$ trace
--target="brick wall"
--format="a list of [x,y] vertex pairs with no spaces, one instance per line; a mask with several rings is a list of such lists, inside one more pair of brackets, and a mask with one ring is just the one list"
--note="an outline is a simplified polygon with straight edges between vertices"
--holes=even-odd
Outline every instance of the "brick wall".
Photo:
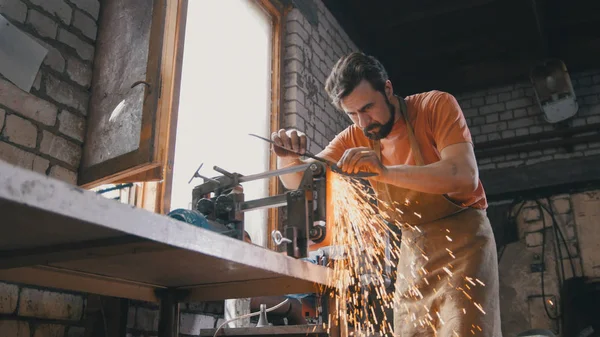
[[[533,89],[530,83],[517,83],[513,85],[499,87],[473,92],[456,94],[457,99],[462,107],[474,139],[475,145],[501,139],[508,139],[519,136],[532,135],[547,131],[555,130],[556,126],[545,121],[541,111],[536,103]],[[576,144],[571,152],[563,148],[555,148],[482,158],[478,160],[480,170],[524,166],[551,160],[564,159],[600,154],[600,142]],[[600,69],[571,74],[571,77],[579,106],[578,114],[569,122],[572,127],[600,123]]]
[[[587,191],[578,193],[554,195],[539,201],[555,215],[556,224],[564,236],[564,240],[555,234],[552,217],[534,201],[527,201],[516,217],[519,241],[506,246],[499,266],[501,289],[502,328],[505,334],[512,335],[531,328],[544,328],[560,332],[559,323],[546,315],[546,308],[555,316],[559,312],[560,290],[561,279],[569,279],[573,275],[567,249],[570,255],[577,276],[600,277],[598,256],[600,233],[597,229],[599,191]],[[467,119],[476,146],[487,142],[543,133],[555,130],[557,126],[546,122],[536,102],[532,85],[524,82],[467,93],[455,93]],[[534,164],[600,154],[600,142],[585,142],[571,147],[554,147],[531,151],[517,151],[506,155],[478,157],[479,170],[483,172],[512,167],[523,167]],[[567,123],[568,128],[600,123],[600,69],[570,74],[579,105],[577,115]],[[543,292],[541,286],[541,273],[536,268],[542,261],[546,267]],[[513,200],[500,200],[490,203],[490,208],[503,206]],[[521,208],[519,204],[512,208],[513,214]],[[522,142],[514,142],[512,146],[526,144]],[[535,144],[536,138],[528,141]],[[542,243],[545,247],[542,258]]]
[[77,293],[55,292],[50,290],[0,282],[0,336],[7,337],[26,337],[30,336],[43,337],[65,336],[72,337],[84,336],[85,328],[81,326],[85,305],[85,298]]
[[286,29],[284,43],[284,101],[282,127],[294,127],[306,133],[309,140],[309,151],[316,153],[323,149],[334,136],[350,124],[349,119],[334,109],[324,89],[326,79],[335,62],[346,53],[357,50],[357,48],[320,0],[314,0],[317,10],[317,16],[308,20],[299,9],[293,9],[286,18]]
[[0,5],[0,13],[19,29],[35,39],[49,50],[30,92],[24,92],[0,75],[0,158],[13,164],[31,169],[71,183],[75,183],[82,150],[92,75],[92,65],[100,2],[96,0],[4,0]]
[[[100,4],[98,0],[2,0],[0,4],[0,13],[15,26],[42,44],[48,51],[30,92],[23,92],[0,74],[0,159],[75,184],[81,154],[92,71],[96,25]],[[23,336],[64,336],[75,337],[84,335],[85,330],[82,324],[86,300],[84,295],[5,283],[0,283],[0,336],[12,337]]]
[[[188,303],[184,303],[180,305],[180,336],[198,336],[201,329],[215,328],[224,322],[223,301],[216,301],[214,302]],[[158,331],[159,317],[159,309],[158,305],[144,302],[132,301],[129,309],[127,323],[127,337],[156,336]]]

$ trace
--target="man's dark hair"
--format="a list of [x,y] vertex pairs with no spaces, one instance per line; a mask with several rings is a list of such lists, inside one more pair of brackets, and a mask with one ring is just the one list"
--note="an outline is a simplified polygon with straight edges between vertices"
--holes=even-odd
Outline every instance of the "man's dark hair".
[[367,80],[376,91],[381,91],[385,96],[385,83],[388,79],[388,75],[384,67],[375,57],[359,52],[352,52],[337,61],[326,81],[325,89],[336,108],[342,110],[340,103],[341,100],[352,92],[357,85],[363,80]]

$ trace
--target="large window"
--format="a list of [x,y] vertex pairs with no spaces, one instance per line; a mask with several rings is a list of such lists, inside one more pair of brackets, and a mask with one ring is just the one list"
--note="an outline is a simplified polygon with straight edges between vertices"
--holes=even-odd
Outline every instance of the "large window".
[[[188,182],[198,167],[203,164],[200,174],[211,177],[220,174],[212,169],[217,166],[227,171],[247,175],[268,171],[270,167],[270,151],[267,143],[250,137],[247,133],[255,133],[268,137],[271,132],[271,116],[273,109],[272,90],[273,84],[273,50],[274,24],[272,15],[258,2],[251,0],[204,0],[188,2],[177,124],[172,180],[170,209],[191,208],[192,188],[202,182],[202,178]],[[245,213],[245,227],[256,244],[266,246],[268,213],[265,209]],[[269,196],[269,180],[265,179],[243,184],[246,201]]]
[[[248,135],[254,133],[268,137],[273,130],[279,129],[280,29],[281,11],[274,6],[275,0],[181,0],[177,1],[153,0],[155,4],[152,11],[143,22],[149,37],[143,40],[148,46],[148,59],[127,58],[121,61],[129,66],[155,70],[161,74],[158,85],[152,71],[147,70],[146,82],[125,83],[126,88],[132,86],[144,91],[143,105],[128,107],[128,114],[138,116],[142,121],[139,144],[136,150],[83,169],[80,184],[122,201],[160,213],[165,213],[178,208],[191,208],[192,190],[203,179],[190,180],[199,165],[203,164],[200,174],[211,177],[219,174],[212,169],[217,166],[227,171],[248,175],[266,171],[275,168],[275,159],[270,153],[268,144]],[[252,211],[245,214],[245,226],[255,244],[268,246],[268,232],[276,226],[277,209]],[[247,201],[278,193],[277,177],[242,184]],[[101,28],[104,39],[110,40],[112,36],[140,25],[134,22],[122,29],[107,22]],[[104,150],[119,146],[123,142],[116,140],[97,151],[92,147],[85,150],[88,155],[105,156]],[[95,110],[95,119],[102,120],[108,118],[111,111],[109,107]],[[119,16],[123,8],[107,8],[105,15]],[[110,79],[114,72],[105,71],[101,77]],[[97,82],[99,93],[105,85],[106,80]],[[126,2],[124,6],[135,6]]]

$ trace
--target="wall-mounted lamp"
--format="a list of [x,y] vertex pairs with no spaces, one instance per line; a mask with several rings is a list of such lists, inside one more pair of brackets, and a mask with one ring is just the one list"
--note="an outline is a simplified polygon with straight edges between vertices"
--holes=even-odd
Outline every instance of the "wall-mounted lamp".
[[567,119],[575,115],[578,110],[578,105],[573,87],[565,64],[561,60],[551,59],[542,62],[532,68],[530,77],[536,96],[538,104],[544,115],[546,121],[550,123],[556,123]]

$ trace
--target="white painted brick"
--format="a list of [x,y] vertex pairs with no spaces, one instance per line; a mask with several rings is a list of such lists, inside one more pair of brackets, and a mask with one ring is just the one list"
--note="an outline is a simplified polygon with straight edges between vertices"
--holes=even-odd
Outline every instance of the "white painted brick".
[[84,300],[81,296],[36,289],[22,288],[19,300],[19,315],[24,316],[40,318],[68,320],[78,320],[82,318]]
[[82,150],[80,146],[54,134],[44,130],[40,147],[41,152],[60,160],[74,167],[78,167],[81,157]]
[[201,329],[209,329],[214,327],[215,322],[215,318],[211,316],[196,314],[182,313],[180,319],[180,333],[187,335],[199,335]]
[[55,124],[57,113],[57,107],[54,105],[20,89],[11,83],[0,78],[0,103],[24,116],[50,126]]
[[0,282],[0,314],[11,314],[15,312],[18,301],[18,296],[19,288],[17,285]]
[[90,87],[92,78],[92,66],[81,61],[74,57],[69,57],[67,60],[67,74],[69,78],[86,89]]
[[300,90],[296,87],[290,87],[285,90],[284,96],[284,100],[289,101],[296,101],[302,104],[306,103],[305,102],[305,96],[302,90]]
[[550,160],[554,159],[553,158],[552,156],[544,156],[542,157],[529,159],[526,161],[526,165],[531,165],[542,162]]
[[99,15],[100,4],[98,0],[71,0],[72,3],[79,8],[83,10],[89,14],[95,19],[97,20]]
[[30,337],[29,323],[23,321],[11,320],[0,320],[0,336],[13,337]]
[[529,222],[541,220],[541,215],[540,210],[537,206],[535,207],[524,207],[521,212],[522,217],[525,222]]
[[65,110],[63,110],[58,114],[59,128],[59,132],[65,135],[75,139],[79,141],[83,142],[85,130],[85,118],[84,118]]
[[295,33],[290,33],[292,34],[287,34],[285,38],[285,46],[288,47],[292,45],[299,46],[304,46],[306,42],[305,42],[299,34]]
[[473,107],[477,107],[484,106],[485,104],[485,99],[482,97],[475,97],[471,99],[471,104]]
[[518,136],[524,136],[529,134],[529,129],[527,128],[520,128],[515,130],[515,135]]
[[567,241],[565,244],[561,239],[560,242],[560,247],[561,255],[563,259],[568,259],[570,255],[571,258],[579,257],[579,250],[578,245],[576,241]]
[[35,125],[29,121],[18,116],[13,114],[6,117],[6,127],[3,133],[7,140],[13,143],[21,145],[27,147],[32,148],[36,148],[37,133],[37,129]]
[[86,92],[68,83],[61,81],[54,77],[49,75],[46,79],[45,83],[47,95],[57,102],[78,110],[85,115],[87,115],[89,96]]
[[0,132],[2,131],[5,121],[5,117],[6,113],[5,110],[0,108]]
[[293,59],[291,60],[285,60],[284,63],[284,72],[289,72],[302,73],[304,70],[302,63],[297,60]]
[[542,233],[540,232],[535,232],[531,233],[526,233],[525,238],[526,243],[527,247],[532,247],[541,246],[543,239]]
[[590,156],[600,154],[600,149],[592,149],[590,150],[585,150],[584,153],[585,156]]
[[502,120],[509,120],[513,119],[513,111],[506,111],[499,114],[499,119]]
[[513,109],[526,107],[532,105],[533,103],[532,99],[528,97],[524,98],[521,98],[509,101],[506,102],[506,108],[509,109]]
[[486,105],[479,108],[480,115],[481,114],[487,114],[506,111],[505,110],[509,107],[502,103],[495,103],[497,104]]
[[78,10],[75,10],[73,18],[73,26],[78,29],[87,37],[93,40],[96,40],[97,30],[97,26],[96,21],[86,14]]
[[37,42],[46,48],[48,52],[44,60],[44,64],[50,67],[60,73],[64,72],[65,66],[65,60],[59,50],[51,46],[45,42],[40,39],[35,38]]
[[27,22],[30,26],[31,25],[38,34],[43,37],[48,37],[54,39],[56,38],[58,27],[58,25],[55,21],[44,14],[34,9],[30,9],[28,13]]
[[511,99],[511,95],[512,96],[510,92],[503,92],[498,94],[499,100],[501,102],[505,102]]
[[64,337],[65,331],[65,326],[61,325],[53,324],[40,324],[35,326],[34,333],[34,337]]
[[486,123],[494,123],[499,121],[499,114],[495,113],[496,114],[490,114],[485,117],[486,119]]
[[522,160],[514,160],[516,161],[512,161],[502,162],[497,164],[497,168],[501,168],[516,167],[520,166],[525,162]]
[[58,17],[61,21],[67,25],[69,25],[71,21],[72,14],[72,10],[70,6],[63,0],[51,0],[53,1],[45,0],[29,0],[34,4],[42,7],[46,11],[52,15]]
[[142,307],[138,307],[136,310],[136,319],[135,328],[144,331],[157,331],[159,322],[159,312],[160,311]]
[[82,40],[78,37],[72,33],[60,27],[58,34],[58,41],[59,41],[73,48],[82,59],[86,61],[90,61],[93,60],[94,54],[94,46]]
[[298,119],[298,115],[294,113],[289,113],[291,114],[286,114],[284,115],[283,124],[282,126],[285,127],[295,127],[297,124]]
[[58,165],[55,165],[50,168],[49,176],[68,183],[73,185],[76,184],[77,180],[77,173],[69,170]]
[[491,104],[498,103],[498,95],[489,95],[485,97],[485,103],[487,104]]
[[0,3],[0,13],[12,20],[22,23],[25,21],[27,14],[27,7],[22,1],[18,0],[2,0]]
[[508,121],[508,128],[511,129],[515,129],[528,127],[536,124],[536,119],[532,117],[525,117],[527,118],[523,118],[511,120]]
[[304,41],[308,41],[309,39],[309,34],[307,30],[302,26],[301,21],[295,20],[291,20],[293,21],[288,21],[286,25],[287,32],[288,34],[295,33],[300,35]]
[[568,197],[560,197],[562,198],[553,199],[552,202],[553,207],[553,211],[558,214],[563,214],[571,212],[571,207],[570,198]]
[[527,110],[522,108],[518,108],[520,109],[515,109],[513,110],[513,114],[514,118],[520,118],[525,117],[529,114],[527,114]]
[[77,327],[73,326],[68,328],[67,337],[85,337],[85,328],[83,327]]
[[529,133],[532,134],[540,133],[544,131],[544,128],[540,126],[533,126],[529,127]]
[[479,166],[479,169],[480,171],[491,170],[496,168],[496,164],[492,163],[488,163],[490,164],[486,164]]
[[503,138],[511,138],[516,136],[516,132],[513,130],[504,130],[506,131],[502,131],[501,136]]

